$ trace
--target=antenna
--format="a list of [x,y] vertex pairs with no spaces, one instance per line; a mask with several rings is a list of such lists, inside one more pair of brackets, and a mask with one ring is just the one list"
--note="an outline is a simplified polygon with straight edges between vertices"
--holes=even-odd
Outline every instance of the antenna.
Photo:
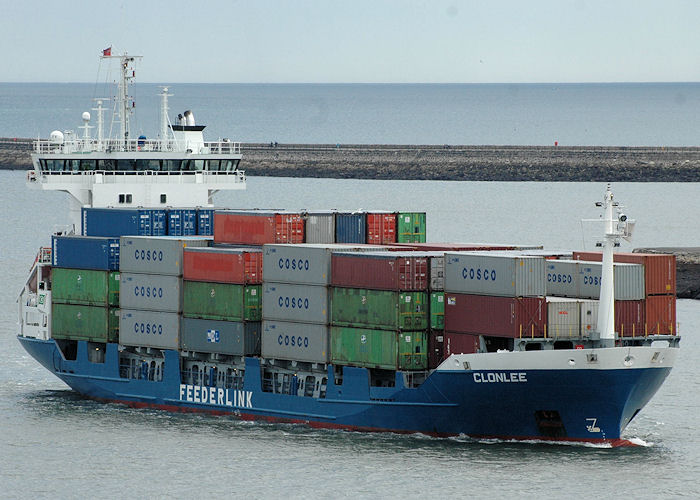
[[164,151],[168,149],[169,142],[168,133],[168,127],[169,123],[168,112],[169,111],[168,104],[168,97],[173,95],[168,93],[168,87],[163,86],[160,94],[161,98],[161,149]]

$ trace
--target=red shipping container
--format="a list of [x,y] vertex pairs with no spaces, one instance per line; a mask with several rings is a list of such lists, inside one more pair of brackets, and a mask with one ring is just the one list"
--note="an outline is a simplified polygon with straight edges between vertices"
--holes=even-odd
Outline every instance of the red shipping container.
[[547,305],[545,297],[521,297],[517,298],[466,294],[445,293],[445,331],[467,333],[516,338],[521,337],[543,337],[547,320]]
[[304,243],[304,224],[300,214],[262,212],[214,211],[214,243],[242,244],[261,245],[267,243]]
[[615,301],[615,329],[620,337],[625,337],[653,335],[677,335],[676,312],[676,297],[672,295],[655,295],[639,301]]
[[444,332],[441,330],[433,330],[429,332],[428,343],[428,369],[435,369],[444,359]]
[[434,243],[395,243],[394,245],[398,248],[414,251],[494,251],[517,250],[517,246],[505,245],[477,244],[463,243]]
[[399,254],[383,252],[365,252],[352,254],[333,253],[331,259],[331,286],[373,289],[377,290],[418,291],[427,290],[429,282],[429,259],[425,256],[417,256],[406,253]]
[[445,332],[443,339],[444,353],[443,360],[448,358],[451,354],[470,354],[478,352],[480,345],[480,336],[472,334],[449,332]]
[[367,231],[367,244],[392,244],[396,242],[396,213],[367,213],[366,217]]
[[[614,262],[642,264],[645,270],[645,285],[646,295],[669,294],[676,294],[676,255],[662,254],[636,253],[614,253]],[[598,262],[602,261],[602,252],[573,252],[573,260],[593,261]]]
[[189,249],[185,248],[183,255],[183,276],[185,280],[239,284],[260,284],[262,280],[262,251],[257,249],[227,249],[221,248]]

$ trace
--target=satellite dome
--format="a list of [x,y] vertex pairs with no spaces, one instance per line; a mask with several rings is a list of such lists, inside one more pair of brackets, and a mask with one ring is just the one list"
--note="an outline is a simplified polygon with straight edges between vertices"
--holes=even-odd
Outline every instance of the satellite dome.
[[55,130],[51,132],[50,137],[50,141],[55,144],[62,144],[64,140],[64,136],[62,132],[57,130]]
[[90,112],[86,111],[82,113],[82,120],[86,122],[89,122],[91,118]]

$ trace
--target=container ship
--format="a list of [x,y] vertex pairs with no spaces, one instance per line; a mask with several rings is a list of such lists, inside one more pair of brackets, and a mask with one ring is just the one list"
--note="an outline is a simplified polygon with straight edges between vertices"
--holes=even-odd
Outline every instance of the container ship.
[[121,69],[115,100],[119,136],[105,139],[102,101],[97,101],[97,133],[84,112],[82,134],[56,131],[36,142],[27,181],[31,188],[65,191],[70,195],[71,224],[51,236],[51,245],[40,248],[18,299],[18,339],[30,355],[79,394],[92,399],[167,410],[231,415],[242,419],[304,424],[310,427],[515,440],[590,442],[614,446],[630,444],[621,434],[659,388],[673,367],[679,344],[675,313],[675,257],[613,252],[620,239],[629,238],[633,227],[608,189],[598,205],[603,210],[600,252],[555,252],[528,246],[426,242],[426,213],[388,211],[333,211],[233,210],[214,207],[212,197],[219,190],[246,189],[240,143],[225,139],[207,143],[190,110],[169,121],[168,88],[161,91],[161,129],[157,139],[130,136],[130,88],[136,56],[114,55],[107,49],[102,57],[118,62]]

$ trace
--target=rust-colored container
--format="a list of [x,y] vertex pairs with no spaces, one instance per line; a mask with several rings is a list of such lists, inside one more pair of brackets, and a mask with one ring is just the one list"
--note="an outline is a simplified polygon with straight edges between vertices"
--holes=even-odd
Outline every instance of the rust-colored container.
[[379,290],[410,291],[418,291],[427,290],[429,283],[429,257],[425,255],[412,255],[412,253],[362,252],[364,253],[333,253],[331,259],[331,285],[339,287],[360,288]]
[[478,352],[480,345],[480,336],[478,335],[452,332],[444,332],[443,349],[444,349],[443,360],[454,354],[470,354]]
[[428,369],[435,369],[444,359],[444,336],[445,334],[443,330],[431,330],[428,335]]
[[396,241],[396,213],[389,212],[366,213],[367,235],[366,244],[394,244]]
[[466,243],[434,243],[395,243],[394,246],[408,250],[417,251],[474,251],[499,251],[520,249],[521,247],[517,246],[507,245],[476,244]]
[[211,282],[239,284],[260,284],[262,280],[262,253],[261,249],[247,248],[185,248],[183,255],[183,276],[185,280]]
[[445,293],[445,330],[450,332],[480,334],[504,337],[543,337],[547,320],[547,305],[544,297],[507,297],[449,293]]
[[627,337],[653,335],[659,334],[664,335],[677,335],[676,316],[676,298],[672,295],[647,296],[646,300],[632,301],[615,301],[615,329],[620,337]]
[[[665,254],[633,253],[614,253],[614,262],[641,264],[644,266],[645,282],[646,295],[676,294],[676,260],[675,255]],[[573,260],[593,261],[598,262],[602,261],[602,252],[573,252]]]
[[260,245],[268,243],[304,243],[304,224],[301,214],[288,212],[226,211],[214,211],[214,243],[243,244]]

